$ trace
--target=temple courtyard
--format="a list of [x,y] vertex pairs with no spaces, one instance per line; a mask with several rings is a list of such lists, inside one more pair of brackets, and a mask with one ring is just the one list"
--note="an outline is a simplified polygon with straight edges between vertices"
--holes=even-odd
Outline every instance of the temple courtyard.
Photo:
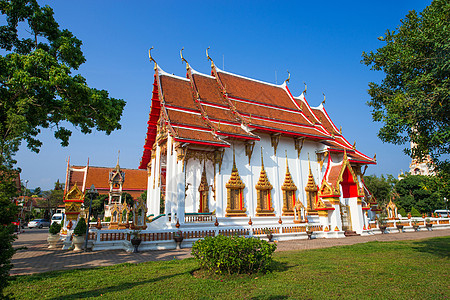
[[[166,250],[148,251],[137,253],[131,253],[121,250],[111,250],[88,252],[76,252],[57,249],[48,249],[47,237],[49,233],[44,229],[26,229],[24,233],[19,234],[18,238],[13,245],[16,247],[25,247],[28,249],[20,250],[13,256],[12,263],[15,265],[11,271],[11,275],[19,275],[32,274],[52,271],[109,266],[124,263],[141,263],[149,261],[158,261],[179,260],[191,257],[191,248],[186,248],[178,250]],[[309,240],[278,241],[277,252],[295,250],[305,250],[357,244],[376,241],[380,242],[408,240],[417,240],[435,237],[450,236],[450,229],[443,229],[430,231],[423,229],[421,231],[415,232],[380,234],[368,236],[356,236],[337,239],[330,239],[320,238]]]

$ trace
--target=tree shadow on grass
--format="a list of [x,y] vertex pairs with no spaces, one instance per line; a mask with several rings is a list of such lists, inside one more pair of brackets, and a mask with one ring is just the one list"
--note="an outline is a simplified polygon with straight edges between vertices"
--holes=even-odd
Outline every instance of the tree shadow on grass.
[[413,249],[420,252],[432,254],[443,258],[450,258],[450,237],[436,237],[438,238],[434,238],[423,240],[413,242]]
[[188,271],[180,273],[158,277],[142,281],[138,281],[130,282],[123,283],[116,286],[110,286],[97,289],[84,291],[73,294],[50,298],[53,300],[74,299],[77,299],[89,297],[98,297],[108,293],[127,290],[132,288],[136,286],[142,285],[167,279],[182,275],[189,273]]
[[256,296],[249,299],[251,299],[255,300],[264,299],[272,300],[279,299],[288,299],[289,297],[290,296],[282,295],[273,295],[269,296]]

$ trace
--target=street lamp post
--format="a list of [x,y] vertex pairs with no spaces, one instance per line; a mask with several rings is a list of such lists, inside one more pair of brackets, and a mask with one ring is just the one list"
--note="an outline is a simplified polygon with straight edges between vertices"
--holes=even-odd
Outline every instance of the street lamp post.
[[448,199],[445,197],[443,198],[446,204],[446,207],[447,217],[450,217],[448,209]]
[[88,218],[87,225],[85,243],[85,251],[87,251],[88,238],[89,234],[89,228],[91,215],[92,203],[93,198],[96,193],[97,195],[97,191],[94,185],[93,184],[87,193],[90,194],[90,201]]

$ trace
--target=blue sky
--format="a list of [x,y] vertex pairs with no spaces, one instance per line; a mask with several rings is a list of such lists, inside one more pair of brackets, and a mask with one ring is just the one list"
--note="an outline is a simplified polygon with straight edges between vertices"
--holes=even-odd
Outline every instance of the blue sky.
[[49,3],[61,28],[67,28],[83,41],[82,49],[88,61],[77,71],[84,76],[91,87],[108,90],[111,97],[124,99],[127,103],[122,118],[122,129],[108,136],[100,132],[85,136],[75,127],[68,147],[61,147],[50,130],[44,130],[40,136],[44,144],[39,154],[31,153],[24,144],[16,156],[23,180],[29,180],[28,188],[51,189],[57,179],[64,183],[67,157],[74,165],[85,165],[89,156],[91,165],[114,167],[119,149],[121,167],[137,168],[143,151],[153,82],[153,66],[148,60],[148,49],[154,45],[153,56],[164,71],[185,76],[185,66],[181,62],[179,51],[184,46],[183,54],[193,68],[201,72],[210,73],[210,66],[205,55],[205,49],[210,46],[210,55],[220,69],[263,81],[282,83],[287,77],[287,69],[291,74],[289,88],[294,96],[298,96],[304,88],[303,81],[308,85],[307,99],[311,106],[318,106],[326,93],[326,109],[337,127],[342,126],[344,136],[361,151],[371,157],[376,153],[378,165],[369,167],[366,174],[399,174],[400,170],[409,171],[410,158],[402,153],[403,146],[384,144],[376,137],[380,124],[372,122],[370,109],[365,103],[369,100],[368,81],[380,82],[384,74],[372,71],[360,62],[362,53],[380,48],[384,44],[376,39],[388,29],[395,29],[410,10],[422,11],[432,1],[375,1],[191,1],[39,1],[40,5]]

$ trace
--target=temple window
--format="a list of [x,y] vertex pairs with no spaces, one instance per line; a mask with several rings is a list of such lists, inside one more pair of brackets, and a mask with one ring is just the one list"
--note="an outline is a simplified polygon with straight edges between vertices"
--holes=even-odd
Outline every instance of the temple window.
[[261,154],[262,162],[262,166],[258,182],[255,187],[257,190],[257,201],[256,216],[274,216],[274,210],[272,206],[271,191],[273,188],[269,181],[266,173],[264,167],[263,159]]
[[245,186],[240,177],[236,165],[234,155],[234,150],[233,152],[233,164],[232,173],[230,178],[226,185],[227,191],[227,200],[226,217],[240,217],[247,216],[245,206],[244,208],[243,190]]
[[317,199],[318,199],[318,188],[315,182],[311,171],[311,167],[309,165],[309,173],[308,180],[307,184],[305,188],[306,193],[307,205],[307,212],[309,215],[313,215],[317,214],[317,211],[315,211]]
[[282,208],[283,215],[290,216],[294,215],[294,207],[296,203],[295,195],[297,188],[292,179],[292,177],[290,173],[288,163],[286,157],[286,173],[284,182],[281,188],[283,192],[283,210]]

